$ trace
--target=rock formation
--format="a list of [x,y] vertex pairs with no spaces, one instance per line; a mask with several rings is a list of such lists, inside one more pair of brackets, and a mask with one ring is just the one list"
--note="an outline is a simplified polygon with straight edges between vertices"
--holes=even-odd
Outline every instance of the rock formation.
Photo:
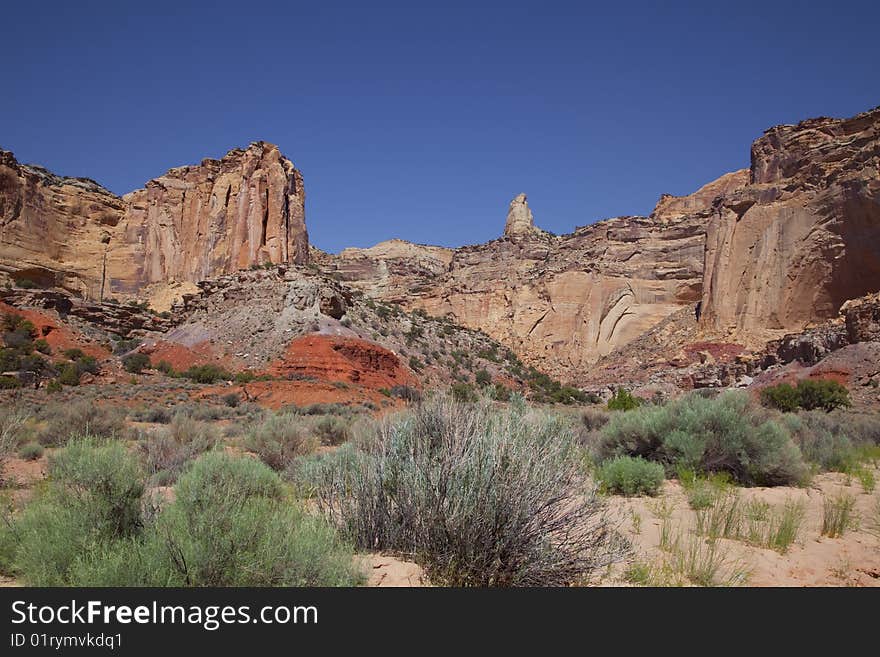
[[764,329],[799,330],[808,323],[836,316],[844,301],[880,289],[880,107],[847,120],[822,118],[772,128],[753,144],[750,185],[718,198],[707,231],[706,269],[702,303],[702,324],[714,331],[756,332]]
[[9,151],[0,151],[0,270],[20,282],[45,287],[60,286],[88,298],[100,297],[106,255],[114,235],[118,234],[124,207],[123,201],[93,181],[83,178],[65,178],[57,176],[40,167],[19,164]]
[[537,230],[534,225],[533,215],[528,205],[526,194],[519,194],[511,201],[506,221],[504,232],[504,236],[513,239],[522,236],[526,236],[533,233]]
[[274,145],[258,142],[245,149],[234,149],[220,160],[206,159],[199,165],[176,168],[120,199],[88,179],[59,178],[41,168],[19,164],[10,152],[0,151],[0,268],[17,280],[27,279],[40,286],[60,286],[91,300],[113,295],[130,296],[144,294],[147,286],[179,281],[195,282],[257,264],[290,262],[300,264],[308,262],[309,248],[304,216],[304,193],[302,176]]
[[466,326],[482,328],[526,359],[570,380],[582,380],[585,367],[617,348],[627,344],[685,306],[691,306],[706,337],[722,335],[752,345],[836,315],[844,301],[880,289],[880,108],[846,120],[816,119],[771,129],[753,144],[751,168],[726,174],[685,197],[662,195],[650,217],[618,217],[577,229],[571,235],[553,236],[536,228],[524,194],[512,201],[502,239],[453,250],[394,242],[367,249],[349,249],[322,260],[322,266],[371,296],[454,317]]
[[485,244],[452,249],[409,244],[398,240],[368,249],[346,249],[323,266],[372,297],[423,309],[433,315],[450,315],[465,326],[481,329],[519,353],[526,361],[572,379],[592,361],[629,341],[684,305],[695,305],[700,299],[704,244],[704,225],[711,205],[702,208],[705,214],[678,215],[669,211],[660,218],[620,217],[580,228],[570,235],[555,236],[536,228],[524,194],[512,201],[503,238]]

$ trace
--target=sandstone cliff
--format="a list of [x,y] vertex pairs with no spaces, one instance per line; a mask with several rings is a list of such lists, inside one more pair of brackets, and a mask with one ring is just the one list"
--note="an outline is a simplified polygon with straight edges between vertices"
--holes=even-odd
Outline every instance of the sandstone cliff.
[[692,306],[694,323],[699,316],[704,337],[735,334],[742,344],[755,346],[772,337],[836,315],[844,301],[880,289],[880,107],[848,120],[816,119],[771,129],[753,144],[751,168],[726,174],[686,197],[662,196],[650,217],[618,217],[577,229],[571,235],[555,236],[536,228],[524,193],[512,200],[502,239],[452,250],[395,241],[369,249],[350,249],[321,259],[321,266],[375,298],[394,301],[439,315],[451,315],[466,326],[483,329],[531,362],[577,382],[592,363],[658,325],[684,306]]
[[257,141],[245,149],[234,149],[220,160],[206,159],[199,165],[176,168],[147,183],[146,187],[119,198],[88,179],[59,178],[38,167],[20,165],[10,152],[0,151],[0,268],[18,280],[27,279],[39,285],[63,287],[86,298],[97,299],[112,295],[131,296],[143,294],[146,287],[182,281],[195,282],[256,264],[293,262],[301,265],[308,261],[309,248],[304,216],[304,191],[301,173],[272,145]]
[[844,301],[880,289],[880,107],[847,120],[822,118],[772,128],[753,144],[750,184],[717,200],[707,231],[706,269],[702,303],[702,324],[709,330],[746,333],[764,330],[799,330],[808,323],[836,316]]
[[[536,227],[524,194],[512,200],[503,238],[485,244],[448,250],[396,241],[367,249],[347,249],[323,264],[325,268],[371,296],[423,309],[433,315],[452,315],[463,325],[484,330],[517,352],[527,361],[570,378],[596,359],[630,340],[686,304],[696,304],[701,295],[705,215],[664,213],[662,218],[620,217],[577,229],[572,235],[554,236]],[[693,207],[700,207],[700,200],[693,200]]]

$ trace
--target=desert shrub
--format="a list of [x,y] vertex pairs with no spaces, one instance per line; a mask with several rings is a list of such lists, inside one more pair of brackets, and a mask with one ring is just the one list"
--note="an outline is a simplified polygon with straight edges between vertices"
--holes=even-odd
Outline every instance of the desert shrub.
[[581,419],[583,427],[588,431],[597,431],[607,424],[611,416],[607,413],[599,409],[591,408],[586,408],[581,414]]
[[491,394],[490,395],[493,400],[501,402],[508,402],[511,397],[511,390],[507,387],[500,383],[496,383],[491,390]]
[[462,382],[456,382],[451,385],[450,391],[455,401],[462,402],[473,402],[477,401],[478,397],[472,386],[470,384]]
[[42,457],[44,453],[44,447],[35,441],[30,441],[21,446],[18,453],[19,457],[25,460],[31,461],[36,460]]
[[492,378],[488,371],[484,369],[479,369],[475,374],[475,380],[476,384],[482,387],[486,386],[490,384],[492,380]]
[[221,396],[221,401],[227,406],[231,408],[235,408],[239,405],[241,400],[237,393],[229,393]]
[[781,485],[803,483],[808,473],[799,450],[785,427],[768,416],[766,411],[752,402],[748,394],[740,391],[728,391],[712,400],[696,395],[689,395],[663,406],[644,406],[630,412],[616,414],[602,430],[602,438],[597,448],[597,460],[601,461],[621,455],[639,456],[663,464],[671,475],[678,468],[688,468],[700,473],[727,472],[738,482],[747,485]]
[[792,412],[798,409],[800,402],[800,397],[796,388],[788,383],[783,383],[776,385],[763,388],[760,393],[762,403],[766,406],[785,412]]
[[[113,348],[113,353],[116,355],[123,355],[128,353],[139,347],[142,342],[138,339],[134,338],[132,339],[123,339],[116,342]],[[71,358],[73,357],[67,356]]]
[[420,359],[415,356],[410,356],[409,363],[409,368],[416,372],[421,372],[425,365]]
[[2,483],[2,467],[3,463],[16,449],[20,442],[26,435],[26,426],[30,416],[25,409],[13,407],[0,407],[0,483]]
[[52,352],[51,347],[46,340],[41,338],[34,341],[34,349],[46,355],[51,355]]
[[389,389],[382,387],[384,388],[379,388],[378,391],[383,395],[387,397],[391,397],[391,393]]
[[220,439],[218,430],[214,426],[194,419],[188,415],[176,414],[165,430],[153,435],[149,435],[139,442],[139,449],[143,457],[146,473],[152,477],[157,484],[170,485],[191,461],[201,454],[210,450],[218,444]]
[[183,377],[191,380],[196,383],[209,384],[224,380],[229,380],[233,377],[227,371],[220,367],[212,364],[206,364],[204,365],[192,366],[182,373]]
[[65,444],[71,436],[92,436],[98,438],[109,438],[121,435],[124,428],[125,412],[119,408],[96,404],[86,399],[67,404],[54,404],[43,409],[42,416],[46,421],[46,425],[38,434],[38,441],[45,446],[57,446]]
[[172,419],[172,414],[167,408],[159,406],[149,406],[136,409],[130,412],[130,417],[133,421],[140,422],[163,424],[168,424]]
[[80,379],[80,373],[75,364],[73,363],[65,363],[61,365],[57,379],[59,384],[70,386],[75,386],[79,385]]
[[4,375],[0,377],[0,389],[13,389],[20,388],[22,384],[18,377],[14,376]]
[[664,480],[665,471],[662,465],[644,459],[640,457],[620,456],[604,462],[598,470],[597,475],[604,488],[609,492],[628,496],[639,495],[656,495]]
[[236,373],[233,380],[237,383],[249,383],[255,380],[257,377],[254,373],[248,370],[244,370]]
[[627,411],[638,408],[641,404],[641,400],[631,394],[628,390],[619,387],[607,404],[608,410]]
[[63,388],[63,387],[60,381],[56,379],[53,379],[46,384],[46,388],[47,392],[54,393],[60,392]]
[[418,389],[412,387],[407,385],[401,385],[399,384],[392,387],[389,392],[389,396],[401,399],[410,402],[421,401],[421,394]]
[[0,536],[0,561],[27,584],[47,586],[305,586],[354,585],[364,580],[355,566],[351,549],[340,541],[326,522],[306,514],[298,504],[284,498],[279,477],[256,460],[215,453],[201,457],[179,481],[174,502],[145,511],[149,505],[136,459],[119,444],[100,444],[90,440],[73,443],[51,459],[49,484],[38,490],[34,499]]
[[847,407],[851,405],[848,390],[838,382],[830,380],[805,379],[798,382],[796,386],[785,383],[767,387],[761,390],[761,400],[764,405],[785,412],[792,412],[798,409],[811,410],[819,409],[829,412],[840,407]]
[[49,478],[47,484],[37,489],[33,499],[8,527],[3,529],[1,561],[27,584],[34,586],[65,586],[77,584],[74,574],[82,562],[90,559],[110,542],[125,540],[137,534],[142,526],[141,499],[143,487],[137,462],[119,443],[103,443],[93,438],[82,438],[54,454],[49,461]]
[[349,421],[337,416],[330,415],[322,417],[315,425],[314,432],[322,444],[336,446],[348,441],[351,438]]
[[155,365],[155,369],[160,372],[170,376],[176,374],[171,363],[165,360],[161,360]]
[[84,373],[97,374],[99,371],[99,365],[95,357],[87,355],[83,355],[83,356],[75,360],[75,364],[80,374]]
[[122,358],[123,367],[128,373],[139,374],[145,369],[151,367],[150,357],[145,354],[137,352],[128,354]]
[[321,519],[308,516],[299,505],[283,498],[283,488],[278,475],[258,461],[213,452],[200,458],[177,484],[175,501],[158,519],[153,549],[165,555],[171,584],[194,586],[310,586],[353,585],[363,582],[363,575],[355,568],[352,550],[339,540],[331,527]]
[[880,418],[874,415],[857,414],[839,410],[830,413],[821,411],[803,412],[796,414],[785,414],[783,420],[807,461],[816,465],[820,470],[856,473],[864,460],[871,460],[871,454],[880,439]]
[[435,584],[472,586],[563,585],[578,581],[624,556],[626,546],[612,530],[601,498],[585,484],[568,425],[559,418],[508,408],[496,411],[483,404],[464,404],[437,396],[407,412],[375,423],[363,449],[346,449],[341,456],[304,462],[318,505],[342,532],[362,549],[394,551],[410,555],[424,567]]
[[318,448],[318,440],[312,433],[311,428],[304,419],[293,414],[279,413],[253,424],[246,430],[244,444],[247,449],[253,452],[267,465],[275,471],[284,471],[294,459],[310,454]]

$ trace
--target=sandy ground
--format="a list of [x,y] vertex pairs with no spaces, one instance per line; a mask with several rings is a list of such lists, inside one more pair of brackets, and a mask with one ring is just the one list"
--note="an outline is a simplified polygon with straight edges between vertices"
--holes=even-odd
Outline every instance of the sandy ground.
[[[795,543],[783,554],[738,540],[718,539],[730,572],[745,572],[745,586],[880,586],[880,529],[873,524],[880,522],[876,510],[880,494],[880,486],[872,492],[865,492],[857,478],[835,473],[816,475],[808,488],[737,488],[743,500],[758,499],[778,508],[788,500],[801,500],[805,506],[806,514]],[[659,548],[663,517],[668,516],[670,525],[684,536],[691,536],[696,514],[690,509],[684,489],[677,481],[666,481],[658,497],[610,497],[611,512],[633,544],[633,556],[625,563],[615,566],[601,581],[602,586],[629,585],[624,574],[634,562],[659,567],[669,555]],[[384,587],[423,586],[429,585],[419,565],[389,555],[369,554],[360,556],[369,576],[368,586]],[[35,461],[26,461],[13,457],[6,462],[3,474],[9,483],[15,482],[10,491],[16,504],[23,504],[31,492],[32,486],[45,476],[47,460],[45,456]],[[821,536],[824,498],[846,492],[855,498],[854,523],[840,538]],[[0,576],[0,586],[16,586],[15,580]],[[875,468],[875,475],[880,481],[880,470]]]
[[[806,514],[795,542],[784,555],[770,549],[750,545],[738,540],[719,539],[720,548],[726,552],[729,569],[747,572],[745,586],[880,586],[880,537],[872,533],[871,521],[877,522],[875,506],[880,495],[880,487],[869,493],[865,492],[857,479],[834,472],[815,476],[809,488],[738,488],[743,500],[756,499],[781,507],[788,499],[804,501]],[[689,507],[684,490],[677,481],[666,481],[660,496],[632,498],[614,497],[610,503],[621,520],[621,526],[633,542],[635,560],[654,565],[661,564],[665,555],[659,547],[662,518],[670,508],[671,525],[687,536],[694,526],[695,514]],[[855,498],[854,525],[838,538],[830,538],[821,535],[824,497],[847,492]],[[625,565],[617,568],[608,583],[621,583]]]

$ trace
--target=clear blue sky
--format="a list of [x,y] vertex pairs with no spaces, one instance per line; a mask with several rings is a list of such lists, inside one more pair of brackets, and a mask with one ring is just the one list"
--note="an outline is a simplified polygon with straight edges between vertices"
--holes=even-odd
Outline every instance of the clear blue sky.
[[0,144],[26,162],[40,163],[61,174],[94,178],[116,193],[128,192],[173,166],[197,162],[258,139],[274,142],[305,174],[308,225],[313,244],[328,250],[367,245],[392,237],[448,245],[482,242],[500,236],[510,198],[526,191],[538,224],[559,234],[608,216],[649,213],[661,193],[685,194],[727,171],[748,166],[750,142],[770,126],[819,115],[849,116],[880,104],[880,2],[761,2],[610,2],[591,9],[586,2],[292,2],[67,2],[10,2],[3,5],[0,71]]

